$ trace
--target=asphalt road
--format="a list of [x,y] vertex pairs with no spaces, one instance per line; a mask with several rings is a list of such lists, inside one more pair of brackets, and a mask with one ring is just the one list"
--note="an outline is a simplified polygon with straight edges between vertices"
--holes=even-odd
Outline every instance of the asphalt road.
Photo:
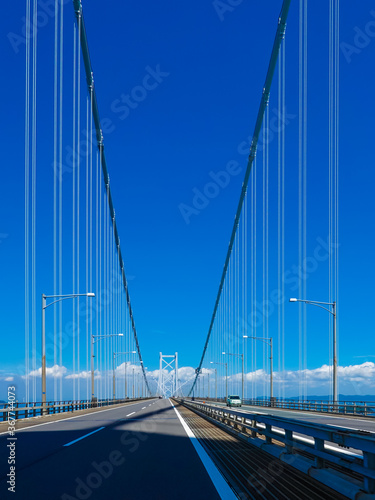
[[[343,427],[348,429],[361,430],[375,432],[375,418],[369,417],[349,417],[334,415],[323,415],[319,413],[309,412],[305,411],[287,410],[282,409],[243,405],[241,408],[232,408],[235,410],[242,410],[254,413],[286,418],[311,423],[315,423],[333,426]],[[207,400],[207,404],[212,405],[216,405],[222,407],[227,406],[223,403],[214,403]]]
[[[111,408],[71,418],[21,429],[16,432],[17,441],[5,434],[0,435],[0,499],[11,498],[23,500],[103,500],[202,499],[218,500],[220,497],[169,400],[154,399],[116,408]],[[10,472],[8,459],[12,452],[11,443],[15,443],[15,493],[8,492],[7,476]]]

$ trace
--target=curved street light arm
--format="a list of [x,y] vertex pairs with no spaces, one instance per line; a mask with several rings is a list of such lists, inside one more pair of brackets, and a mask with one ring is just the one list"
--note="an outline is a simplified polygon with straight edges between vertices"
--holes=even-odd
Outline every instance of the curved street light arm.
[[[45,309],[50,306],[58,302],[68,299],[79,297],[81,296],[88,297],[87,294],[73,294],[75,295],[60,296],[61,298],[43,306],[43,309]],[[45,299],[54,297],[56,296],[44,296]]]
[[[306,303],[306,304],[310,304],[325,310],[334,316],[335,316],[335,313],[329,309],[315,302],[307,301],[302,301]],[[328,305],[332,305],[334,304],[330,304]]]

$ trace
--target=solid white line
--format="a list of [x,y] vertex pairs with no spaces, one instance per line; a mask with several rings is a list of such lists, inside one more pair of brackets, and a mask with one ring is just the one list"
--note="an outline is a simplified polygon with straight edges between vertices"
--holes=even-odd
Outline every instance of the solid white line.
[[198,455],[218,493],[221,498],[227,500],[235,500],[238,499],[215,465],[200,443],[191,430],[185,422],[183,418],[176,409],[170,400],[169,401],[177,415],[185,431],[192,443]]
[[[73,419],[85,417],[89,415],[101,413],[107,411],[109,411],[119,409],[123,407],[117,407],[115,408],[111,407],[113,408],[108,408],[103,410],[95,411],[75,416],[43,423],[34,425],[27,427],[19,429],[16,426],[16,433],[28,430],[31,430],[37,427],[45,425],[52,424]],[[20,419],[19,422],[23,422],[24,421],[26,422],[30,419]],[[140,403],[133,403],[129,405],[125,405],[129,407]],[[8,434],[8,431],[4,432],[1,432],[0,435]]]
[[101,427],[79,438],[68,443],[63,445],[64,446],[69,446],[91,435],[105,428],[106,427]]
[[127,415],[125,416],[127,417],[132,415],[136,413],[137,412],[133,412]]

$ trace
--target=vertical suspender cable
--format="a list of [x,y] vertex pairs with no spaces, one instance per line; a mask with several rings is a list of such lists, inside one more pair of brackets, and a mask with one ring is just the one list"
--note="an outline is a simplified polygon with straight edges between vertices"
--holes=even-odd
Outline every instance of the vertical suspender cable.
[[[72,123],[72,127],[73,135],[72,139],[73,145],[72,172],[72,293],[75,294],[76,290],[75,284],[76,280],[75,257],[75,246],[76,248],[75,235],[76,209],[75,201],[76,203],[76,125],[76,81],[77,77],[76,72],[76,59],[77,49],[76,51],[77,39],[76,26],[74,26],[73,31],[73,85],[72,92],[73,96]],[[76,326],[75,322],[76,318],[75,309],[75,300],[72,300],[72,311],[73,333],[73,340],[72,344],[73,348],[72,356],[73,356],[73,400],[76,400],[76,378],[74,378],[76,374],[76,351],[75,347],[76,341]]]
[[[328,149],[329,147],[328,156],[328,241],[329,249],[331,249],[333,241],[332,232],[332,187],[333,183],[332,174],[333,169],[332,162],[332,146],[333,102],[333,37],[334,29],[333,25],[334,11],[334,0],[330,0],[329,5],[329,59],[328,92],[329,103],[328,124],[329,133],[328,138]],[[332,252],[328,251],[328,293],[329,301],[332,302],[333,293],[332,292]],[[329,319],[328,327],[329,329],[329,350],[330,380],[332,380],[332,363],[333,359],[332,342],[332,335],[333,335],[330,317]],[[331,387],[331,395],[333,392],[333,387]]]
[[[85,264],[86,262],[85,271],[85,287],[86,291],[89,290],[89,96],[87,96],[86,103],[86,125],[85,129],[86,135],[86,145],[85,150],[86,154],[85,171],[85,184],[86,188],[85,199]],[[87,346],[89,342],[89,329],[90,319],[88,311],[89,309],[89,300],[86,296],[86,313],[85,317],[86,327],[86,352],[87,350]]]
[[[266,224],[267,226],[266,219],[266,170],[267,170],[266,163],[267,151],[266,140],[267,118],[267,112],[266,114],[263,126],[262,140],[263,144],[262,159],[263,166],[262,179],[262,337],[266,338]],[[265,352],[264,345],[262,342],[262,353],[263,367],[265,367]],[[263,398],[265,395],[265,380],[262,376],[262,384]]]
[[[92,102],[90,102],[89,127],[87,131],[88,137],[89,172],[89,290],[93,291],[93,161],[92,138],[93,134],[92,123]],[[92,329],[93,317],[93,301],[88,301],[89,313],[89,334],[86,338],[86,360],[89,357],[91,349],[90,347],[91,337],[93,333]],[[92,99],[92,92],[90,98]]]
[[[29,372],[30,374],[30,37],[26,35],[25,62],[25,162],[24,166],[25,180],[24,197],[25,195],[24,209],[25,229],[24,236],[25,240],[24,244],[25,284],[25,392],[26,402],[30,402]],[[31,26],[30,17],[31,17],[30,0],[26,0],[26,26]]]
[[[60,74],[59,75],[59,163],[62,167],[63,137],[63,59],[64,37],[64,8],[63,3],[61,3],[60,26],[60,46],[59,61],[60,65],[59,70]],[[59,185],[59,294],[63,294],[63,175],[62,168],[60,168]],[[59,364],[61,368],[63,366],[62,353],[62,335],[63,331],[62,310],[62,301],[59,304]],[[62,401],[62,375],[60,378],[60,388],[59,397]]]
[[[334,299],[336,302],[336,314],[338,313],[339,293],[339,158],[339,130],[340,92],[340,41],[340,0],[336,0],[335,37],[335,295]],[[337,352],[339,352],[339,336],[337,331]],[[338,356],[337,357],[337,364],[339,363]],[[337,329],[339,323],[337,319]]]
[[[306,249],[307,243],[306,234],[307,228],[307,4],[306,0],[300,0],[299,50],[299,274],[299,287],[301,298],[306,299],[306,280],[304,274],[304,269],[306,261]],[[306,305],[300,302],[299,305],[299,353],[300,387],[299,394],[302,399],[306,396],[306,375],[307,359],[306,342],[307,328]]]
[[[283,373],[285,368],[285,288],[284,280],[285,258],[285,39],[281,49],[280,58],[278,88],[278,104],[279,108],[278,113],[279,117],[278,124],[278,215],[278,288],[283,299],[278,305],[278,371]],[[284,387],[284,381],[285,377],[282,377],[282,385],[279,386],[279,396],[285,398]]]
[[[77,260],[77,268],[76,287],[77,293],[80,293],[80,191],[81,159],[80,141],[81,141],[80,129],[81,125],[81,69],[80,46],[80,41],[81,23],[79,18],[76,26],[78,26],[77,55],[76,59],[77,61],[77,97],[78,95],[77,104],[77,162],[76,166],[77,174],[77,203],[76,218],[77,246],[76,250]],[[77,297],[77,329],[76,333],[77,341],[77,353],[78,365],[80,362],[80,297]],[[87,387],[87,394],[86,398],[87,400],[91,399],[89,389],[89,380],[88,377],[86,381]],[[80,399],[80,382],[78,382],[78,399]]]
[[[97,152],[96,159],[96,169],[95,174],[96,194],[95,199],[96,203],[95,220],[95,231],[96,235],[95,248],[95,289],[97,292],[98,297],[95,304],[95,318],[96,334],[99,334],[99,317],[100,305],[101,289],[99,285],[99,268],[100,264],[99,257],[99,239],[100,235],[99,231],[100,225],[100,203],[101,199],[99,194],[100,190],[99,181],[99,170],[100,166],[99,161],[99,152]],[[87,370],[89,369],[89,357],[88,355],[87,360],[88,365]],[[91,341],[91,337],[89,340]]]
[[[277,330],[278,352],[278,371],[281,372],[281,352],[282,348],[281,333],[281,326],[282,304],[284,301],[284,296],[282,293],[282,283],[281,248],[281,218],[282,188],[282,183],[281,178],[282,174],[281,159],[281,140],[283,123],[282,118],[282,74],[283,54],[285,43],[283,43],[280,53],[278,72],[278,156],[277,154],[278,162],[278,199],[277,238],[278,243],[277,246],[277,255],[278,269],[277,273],[278,277],[278,289],[283,299],[282,301],[278,301],[278,326]],[[281,395],[279,391],[279,397]]]
[[[265,328],[265,337],[268,338],[269,336],[269,309],[268,305],[269,301],[269,141],[270,143],[269,134],[269,107],[267,107],[266,114],[266,147],[265,151],[266,161],[266,188],[265,192],[266,198],[265,203],[266,209],[265,213],[266,217],[265,224],[265,230],[266,234],[265,241],[265,260],[266,264],[265,268],[266,272],[265,282],[266,286],[265,295],[266,301],[267,307],[266,305]],[[263,342],[264,362],[264,369],[267,374],[268,356],[268,352],[267,345]],[[263,390],[264,395],[266,392],[266,387]],[[263,380],[266,382],[266,375]]]
[[[58,122],[58,25],[59,15],[58,0],[55,0],[55,25],[54,54],[54,142],[54,179],[53,202],[53,292],[55,296],[58,290],[57,287],[57,229],[57,184],[62,166],[58,165],[57,144]],[[54,305],[54,365],[57,365],[57,309]],[[54,378],[54,400],[57,401],[57,378]]]
[[[253,221],[252,225],[253,255],[253,290],[252,307],[253,311],[252,315],[253,327],[253,336],[257,337],[257,167],[256,169],[257,161],[256,158],[254,164],[252,191],[253,189],[252,204],[252,217]],[[256,372],[257,366],[256,351],[257,347],[256,340],[252,339],[252,355],[253,363],[252,361],[253,379],[253,393],[252,397],[256,398],[257,394],[256,379]]]
[[[31,275],[32,319],[32,341],[33,363],[33,370],[36,370],[36,355],[37,351],[36,334],[36,316],[37,312],[36,295],[36,201],[36,176],[37,140],[36,136],[37,132],[37,48],[37,19],[38,13],[37,4],[37,0],[34,0],[33,5],[33,47],[32,70],[33,81],[32,90],[32,124],[31,165],[31,226]],[[36,400],[36,376],[33,379],[33,399]]]
[[[307,255],[307,117],[307,75],[308,56],[307,51],[308,29],[307,23],[308,17],[308,5],[307,0],[305,0],[304,13],[304,29],[303,52],[303,82],[304,86],[303,91],[303,113],[304,117],[303,136],[303,271],[305,274],[305,270]],[[307,380],[306,376],[307,364],[307,309],[305,306],[304,311],[304,319],[303,329],[304,337],[303,342],[304,346],[303,357],[304,383],[304,395],[307,396]],[[304,277],[303,286],[303,298],[306,299],[307,293],[307,281]]]

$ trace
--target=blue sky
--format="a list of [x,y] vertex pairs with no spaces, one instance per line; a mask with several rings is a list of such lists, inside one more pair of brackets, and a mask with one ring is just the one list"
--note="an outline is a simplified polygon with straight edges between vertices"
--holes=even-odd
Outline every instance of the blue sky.
[[[238,148],[252,133],[281,5],[280,0],[264,2],[246,0],[220,13],[219,3],[205,0],[180,3],[145,0],[105,3],[94,0],[83,4],[100,113],[108,126],[104,139],[119,232],[143,359],[151,371],[158,368],[158,352],[172,354],[178,350],[180,366],[197,367],[210,321],[246,165],[246,157]],[[373,128],[374,94],[375,17],[371,0],[341,1],[340,105],[340,221],[339,360],[342,367],[375,361],[374,321],[372,316],[374,269],[373,258],[374,168]],[[3,163],[0,191],[1,318],[0,363],[2,377],[17,372],[24,362],[24,183],[24,46],[21,42],[17,54],[8,34],[22,35],[25,2],[14,3],[0,22],[2,48],[0,56],[4,74],[1,84],[2,143]],[[328,230],[327,202],[328,60],[328,3],[320,0],[309,6],[308,169],[308,256],[315,250],[317,238],[327,239]],[[52,146],[50,138],[53,95],[53,19],[47,15],[45,25],[39,29],[38,69],[38,266],[38,299],[51,283],[51,165]],[[287,138],[286,270],[298,263],[297,220],[297,146],[298,118],[297,81],[298,2],[292,2],[287,31],[287,111],[290,115]],[[191,215],[188,225],[181,213],[181,204],[192,206],[195,190],[203,190],[214,174],[225,169],[229,161],[236,161],[240,171],[199,214]],[[308,311],[308,369],[317,369],[328,362],[327,318],[319,311]],[[298,307],[286,304],[286,369],[298,371]],[[160,80],[133,109],[120,108],[119,100],[157,71]],[[327,267],[322,265],[307,282],[308,297],[318,300],[327,300]],[[275,168],[271,169],[270,231],[275,231]],[[270,290],[276,285],[275,253],[271,253]],[[65,2],[66,26],[74,20],[72,3]],[[71,30],[66,29],[66,58],[68,62],[72,48]],[[270,317],[270,330],[274,329],[278,318]],[[276,141],[271,146],[271,155],[275,155]],[[69,357],[63,363],[71,370]]]

